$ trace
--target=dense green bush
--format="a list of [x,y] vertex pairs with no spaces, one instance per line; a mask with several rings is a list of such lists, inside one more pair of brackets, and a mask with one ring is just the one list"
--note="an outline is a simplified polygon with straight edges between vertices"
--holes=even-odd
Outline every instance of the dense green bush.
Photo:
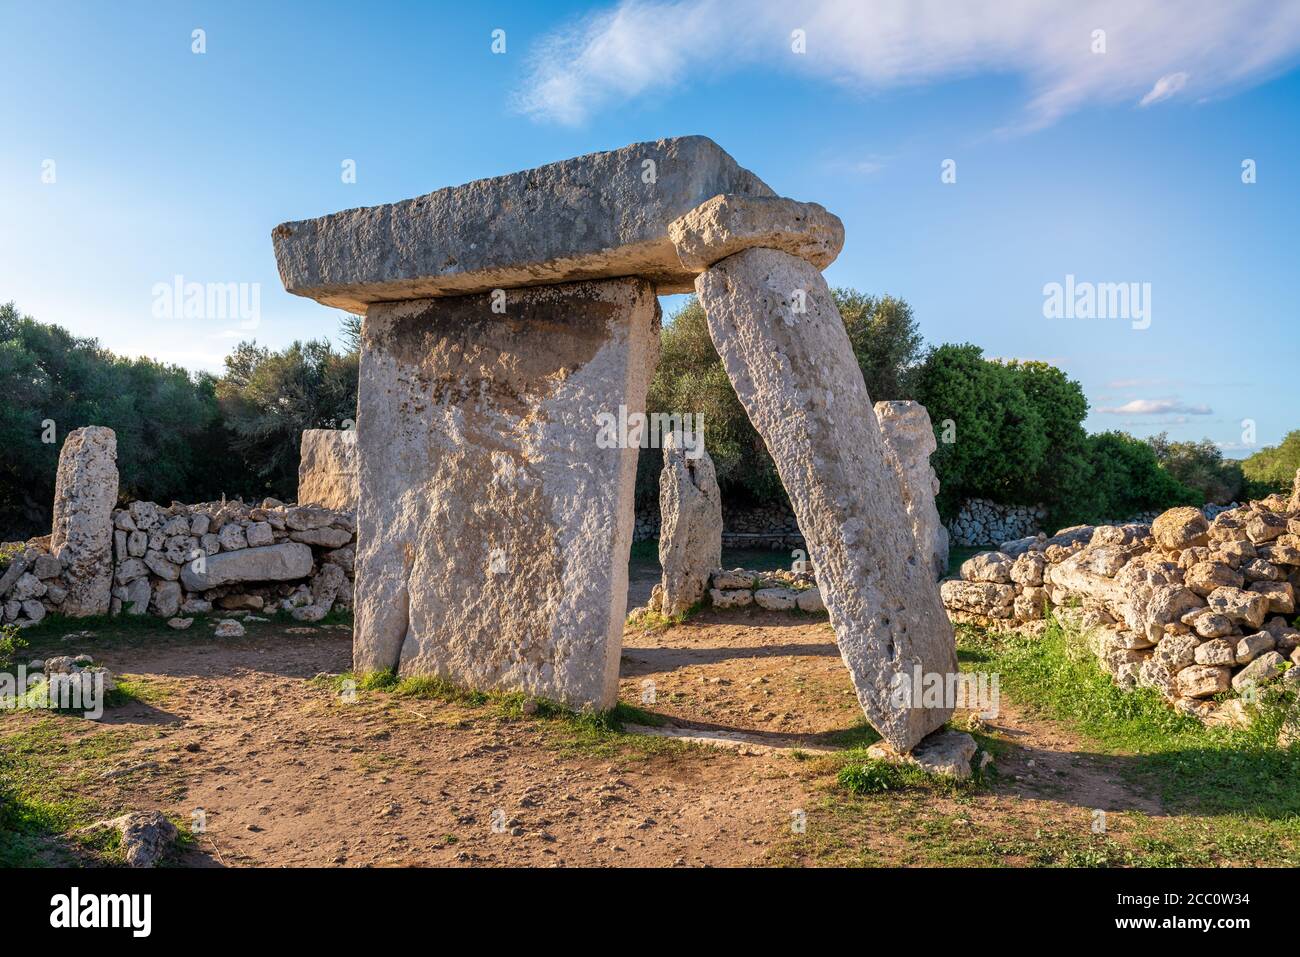
[[206,491],[218,494],[227,471],[213,378],[150,360],[119,357],[101,348],[95,339],[75,337],[61,327],[41,323],[19,314],[12,303],[0,307],[0,450],[0,537],[22,537],[49,532],[57,457],[64,438],[71,430],[90,424],[110,426],[117,434],[118,462],[123,494],[164,500]]
[[[693,296],[663,327],[659,362],[649,390],[647,411],[674,414],[703,414],[709,452],[714,461],[721,490],[729,502],[751,504],[785,501],[785,492],[765,444],[752,425],[727,376],[710,337],[703,308]],[[908,378],[921,352],[922,339],[908,303],[889,296],[876,298],[847,289],[832,291],[873,401],[908,398]],[[637,496],[643,507],[657,501],[662,456],[658,449],[643,450],[638,462]]]
[[1175,477],[1160,467],[1152,446],[1123,432],[1111,431],[1088,436],[1088,490],[1073,506],[1078,521],[1122,520],[1142,512],[1164,509],[1180,505],[1203,505],[1205,500],[1203,495],[1179,482]]
[[1228,504],[1241,498],[1245,483],[1241,463],[1225,459],[1220,448],[1208,438],[1200,441],[1171,441],[1165,432],[1147,439],[1161,467],[1185,486],[1201,494],[1206,502],[1217,504]]
[[[86,424],[106,425],[117,431],[123,498],[197,500],[229,495],[291,499],[295,494],[302,429],[343,426],[356,415],[359,321],[344,319],[339,350],[323,339],[297,343],[277,352],[247,341],[233,349],[220,379],[148,360],[117,357],[90,340],[19,315],[12,304],[0,307],[0,448],[0,541],[47,532],[58,451],[66,432]],[[987,360],[978,346],[946,344],[926,350],[910,307],[902,300],[836,288],[835,298],[871,399],[917,399],[927,407],[939,442],[933,462],[942,484],[940,511],[949,519],[963,498],[978,496],[1009,504],[1047,504],[1051,527],[1123,517],[1147,510],[1235,498],[1289,487],[1300,462],[1300,430],[1236,466],[1208,442],[1171,442],[1164,434],[1146,442],[1118,432],[1088,436],[1082,426],[1089,407],[1079,384],[1048,363]],[[708,444],[726,501],[742,505],[786,501],[774,463],[735,394],[712,343],[702,307],[693,297],[661,330],[661,356],[646,401],[650,412],[703,414]],[[639,457],[637,492],[642,506],[656,500],[661,454],[652,448]],[[41,441],[47,420],[54,422],[54,442]]]
[[951,517],[961,500],[974,495],[1005,503],[1032,504],[1042,500],[1038,478],[1048,454],[1050,414],[1046,416],[1038,404],[1041,389],[1026,392],[1026,381],[1046,388],[1048,378],[1015,366],[985,360],[978,346],[949,344],[932,348],[915,374],[915,398],[927,408],[938,438],[938,448],[931,460],[941,480],[940,512]]
[[1300,469],[1300,429],[1287,434],[1278,446],[1265,447],[1242,462],[1242,469],[1248,484],[1247,493],[1252,497],[1261,497],[1272,492],[1283,492],[1291,490],[1296,472]]
[[216,389],[232,452],[242,461],[246,491],[254,497],[271,496],[291,501],[296,495],[301,433],[306,428],[342,428],[356,417],[358,358],[356,351],[338,353],[328,341],[316,340],[295,343],[277,353],[251,342],[240,343],[225,360],[226,371]]
[[[987,360],[976,345],[946,345],[932,348],[913,375],[916,397],[930,412],[939,446],[932,460],[941,483],[939,505],[942,516],[951,519],[963,499],[976,496],[1007,504],[1042,504],[1048,507],[1047,525],[1052,529],[1107,519],[1121,519],[1143,511],[1205,502],[1205,495],[1181,482],[1158,461],[1154,446],[1117,432],[1089,436],[1082,427],[1089,407],[1081,386],[1057,368],[1042,362]],[[1218,472],[1213,472],[1214,456],[1203,447],[1209,443],[1166,443],[1170,461],[1202,476],[1231,475],[1231,466],[1219,459]]]

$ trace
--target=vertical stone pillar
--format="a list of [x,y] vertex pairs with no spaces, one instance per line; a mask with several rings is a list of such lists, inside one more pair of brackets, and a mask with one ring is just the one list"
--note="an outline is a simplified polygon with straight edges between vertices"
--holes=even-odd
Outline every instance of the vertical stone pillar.
[[930,418],[924,406],[914,401],[881,401],[875,403],[874,409],[885,443],[886,458],[899,477],[903,500],[919,555],[931,560],[935,581],[943,576],[947,569],[949,550],[949,534],[940,520],[936,502],[940,482],[930,463],[930,456],[938,449]]
[[708,587],[710,574],[721,565],[722,518],[719,489],[713,462],[704,447],[703,432],[693,435],[692,441],[699,443],[697,456],[680,443],[676,434],[669,431],[663,439],[664,462],[660,480],[660,520],[659,555],[662,571],[659,609],[663,615],[671,617],[683,614],[702,598]]
[[297,501],[298,505],[314,505],[332,510],[354,512],[357,504],[356,435],[353,429],[310,429],[303,431],[301,439],[299,477]]
[[715,263],[696,279],[696,288],[707,315],[711,336],[740,400],[771,452],[805,537],[837,641],[866,716],[887,742],[905,752],[948,719],[951,706],[924,707],[912,696],[902,697],[918,669],[923,681],[957,672],[954,636],[934,581],[930,555],[918,556],[896,471],[887,463],[881,431],[836,305],[817,267],[775,248],[750,248]]
[[67,594],[60,611],[71,618],[107,614],[110,608],[112,577],[112,511],[117,501],[119,477],[116,461],[116,436],[112,429],[100,426],[88,426],[69,432],[62,446],[56,476],[50,549],[64,564]]
[[396,667],[402,675],[438,675],[465,687],[520,690],[576,707],[608,708],[615,703],[632,531],[637,445],[621,440],[628,414],[642,411],[658,347],[659,306],[652,284],[635,278],[509,289],[500,298],[492,293],[371,305],[364,321],[357,422],[359,502],[354,667],[361,671]]

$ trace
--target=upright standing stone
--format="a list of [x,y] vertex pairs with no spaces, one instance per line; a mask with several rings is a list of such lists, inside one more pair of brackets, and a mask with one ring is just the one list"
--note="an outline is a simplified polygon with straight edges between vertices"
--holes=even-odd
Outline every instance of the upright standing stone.
[[359,506],[354,667],[362,671],[396,668],[404,675],[433,674],[472,688],[521,690],[573,706],[612,707],[616,697],[632,528],[637,445],[602,440],[602,424],[642,409],[658,346],[658,305],[653,286],[642,279],[619,279],[518,289],[501,298],[488,294],[371,305],[364,323],[358,406]]
[[750,248],[721,261],[696,278],[696,288],[706,312],[711,336],[737,394],[772,455],[808,544],[821,592],[864,713],[884,738],[902,753],[947,721],[952,707],[920,707],[897,692],[911,686],[915,668],[925,681],[957,672],[954,635],[933,579],[931,555],[918,556],[896,472],[887,464],[881,431],[836,305],[820,272],[807,262],[775,249]]
[[1293,482],[1293,487],[1291,496],[1288,505],[1289,510],[1294,511],[1300,510],[1300,469],[1297,469]]
[[117,501],[119,476],[116,464],[116,437],[112,428],[89,426],[68,433],[61,450],[56,476],[50,549],[64,564],[67,594],[60,611],[66,616],[79,617],[107,614],[110,606],[113,568],[112,511]]
[[720,496],[713,462],[704,447],[702,434],[695,435],[699,454],[695,458],[672,431],[664,439],[663,454],[664,462],[660,480],[660,519],[659,557],[662,569],[660,612],[669,617],[683,614],[702,598],[708,587],[710,573],[721,565],[722,518]]
[[899,477],[903,499],[919,555],[931,558],[935,580],[943,576],[947,569],[949,552],[949,535],[939,516],[936,503],[940,483],[929,459],[937,447],[930,417],[924,406],[914,401],[881,401],[875,403],[874,409],[885,443],[886,459]]
[[298,505],[314,505],[332,510],[355,512],[357,501],[356,435],[353,429],[311,429],[303,431],[301,439],[298,492]]

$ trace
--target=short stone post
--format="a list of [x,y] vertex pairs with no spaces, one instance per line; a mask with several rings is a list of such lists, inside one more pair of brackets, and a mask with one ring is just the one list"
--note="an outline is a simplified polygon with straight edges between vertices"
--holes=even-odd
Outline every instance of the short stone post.
[[708,588],[710,575],[721,563],[722,517],[720,495],[713,463],[705,448],[703,433],[694,434],[690,444],[679,440],[676,433],[670,432],[664,437],[663,452],[664,461],[660,479],[660,521],[659,556],[662,572],[658,609],[665,616],[672,617],[684,614],[703,597]]
[[112,512],[118,497],[119,476],[116,464],[116,436],[112,429],[100,426],[87,426],[68,433],[61,450],[56,474],[50,551],[63,562],[67,593],[60,611],[69,617],[82,617],[107,614],[110,608],[113,567],[112,554]]
[[355,512],[358,498],[355,429],[311,429],[302,431],[301,442],[297,505],[313,505],[337,511]]
[[886,458],[899,477],[903,499],[919,555],[931,557],[935,581],[941,578],[947,570],[949,554],[949,534],[940,519],[936,503],[940,483],[930,461],[930,456],[938,449],[928,412],[920,403],[912,401],[881,401],[875,403],[874,409],[885,443]]

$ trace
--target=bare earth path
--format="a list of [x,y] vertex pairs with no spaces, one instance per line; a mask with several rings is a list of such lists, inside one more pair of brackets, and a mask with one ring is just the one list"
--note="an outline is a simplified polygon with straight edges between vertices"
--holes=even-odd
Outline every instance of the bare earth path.
[[[202,634],[112,643],[97,656],[113,670],[138,676],[158,694],[156,705],[132,704],[111,710],[99,727],[78,719],[9,714],[0,719],[0,735],[54,719],[68,736],[129,731],[133,739],[82,786],[105,809],[161,809],[183,821],[202,807],[207,829],[184,855],[190,865],[746,865],[770,863],[1015,863],[1024,861],[1042,827],[1065,828],[1086,842],[1093,809],[1160,815],[1158,803],[1125,787],[1107,757],[1093,755],[1061,730],[1022,717],[1008,700],[989,732],[1001,743],[996,773],[981,791],[853,796],[835,786],[836,758],[804,760],[791,750],[756,753],[665,744],[632,735],[579,740],[564,721],[505,715],[492,707],[363,691],[355,703],[344,703],[333,686],[312,676],[350,668],[350,637],[346,626],[308,629],[262,624],[241,639],[218,642]],[[752,610],[706,613],[664,631],[629,630],[625,638],[621,698],[680,727],[750,733],[777,747],[850,746],[868,735],[825,620]],[[806,834],[791,829],[795,811],[806,812]]]

